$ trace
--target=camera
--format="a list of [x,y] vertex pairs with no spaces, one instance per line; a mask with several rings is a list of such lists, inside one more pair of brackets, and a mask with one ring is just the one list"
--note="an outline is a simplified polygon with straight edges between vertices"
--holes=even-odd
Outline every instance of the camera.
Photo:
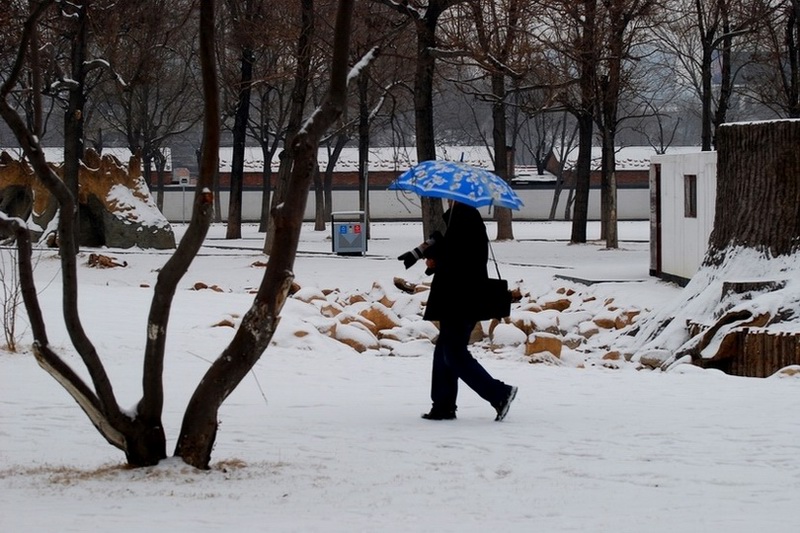
[[[442,236],[441,232],[435,231],[428,240],[411,250],[399,256],[398,259],[404,262],[405,268],[407,269],[414,265],[417,261],[423,257],[426,249],[435,244]],[[432,274],[433,270],[429,268],[424,272],[428,275]]]

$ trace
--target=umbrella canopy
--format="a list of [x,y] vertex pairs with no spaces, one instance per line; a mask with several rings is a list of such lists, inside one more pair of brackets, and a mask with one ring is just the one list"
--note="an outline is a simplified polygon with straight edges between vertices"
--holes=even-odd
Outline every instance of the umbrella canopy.
[[490,205],[518,210],[523,204],[511,187],[500,177],[490,172],[461,162],[430,160],[418,164],[403,173],[388,186],[389,190],[401,190],[413,192],[422,196],[451,199],[475,207]]

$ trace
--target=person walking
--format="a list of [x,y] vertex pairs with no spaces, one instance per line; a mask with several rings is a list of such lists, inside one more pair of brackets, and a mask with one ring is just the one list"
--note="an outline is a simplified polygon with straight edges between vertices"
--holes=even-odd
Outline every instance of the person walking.
[[421,417],[428,420],[456,420],[458,385],[459,378],[494,407],[497,421],[503,421],[519,389],[492,377],[468,350],[470,335],[478,321],[481,303],[480,293],[470,287],[481,287],[487,278],[488,238],[485,225],[477,208],[448,199],[449,209],[443,214],[447,228],[445,235],[435,234],[418,248],[399,257],[408,268],[421,257],[425,257],[428,270],[434,272],[423,320],[439,321],[439,334],[433,354],[431,389],[432,408]]

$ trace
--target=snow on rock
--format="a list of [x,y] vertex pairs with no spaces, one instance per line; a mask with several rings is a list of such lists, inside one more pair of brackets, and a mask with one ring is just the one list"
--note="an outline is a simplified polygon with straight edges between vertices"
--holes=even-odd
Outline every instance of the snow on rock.
[[401,341],[386,339],[382,339],[380,343],[382,347],[387,349],[390,356],[403,357],[412,357],[429,356],[433,353],[434,345],[429,339],[419,339],[408,341]]
[[358,352],[362,353],[368,350],[378,350],[380,347],[379,341],[366,326],[356,321],[347,323],[339,323],[335,329],[335,339],[345,344],[350,346]]
[[531,355],[543,352],[548,352],[554,356],[559,357],[561,353],[563,344],[560,336],[553,334],[542,332],[532,334],[527,338],[525,355]]
[[657,313],[634,317],[639,329],[631,348],[633,361],[650,366],[656,362],[652,356],[662,360],[661,368],[675,368],[679,363],[715,359],[723,356],[727,335],[742,332],[744,328],[774,334],[786,333],[795,334],[800,330],[800,264],[796,255],[769,257],[755,249],[740,247],[727,250],[725,261],[720,266],[704,266],[672,301],[659,308]]
[[[602,365],[613,368],[629,362],[632,337],[628,336],[642,310],[617,308],[611,300],[600,301],[586,289],[577,286],[546,290],[540,297],[519,291],[520,299],[512,305],[511,315],[505,319],[479,322],[470,337],[471,349],[505,357],[526,358],[531,361],[579,367],[593,359]],[[408,357],[431,353],[438,334],[438,324],[422,319],[429,287],[424,285],[414,286],[413,291],[399,289],[410,285],[402,283],[387,287],[376,283],[367,292],[346,294],[314,287],[300,288],[291,299],[305,305],[304,325],[298,332],[323,336],[345,344],[359,352]],[[645,363],[635,362],[639,368]]]
[[770,377],[773,379],[796,379],[800,380],[800,365],[791,365],[786,367],[785,367]]
[[493,349],[500,347],[513,346],[518,346],[525,343],[527,339],[527,336],[525,332],[515,325],[510,323],[499,323],[492,329],[490,337],[491,345]]

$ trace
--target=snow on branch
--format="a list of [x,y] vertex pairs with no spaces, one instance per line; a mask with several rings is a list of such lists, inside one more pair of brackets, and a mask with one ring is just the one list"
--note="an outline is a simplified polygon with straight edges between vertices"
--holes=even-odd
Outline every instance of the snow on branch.
[[[352,80],[358,77],[363,70],[376,58],[379,52],[379,47],[373,47],[351,68],[347,75],[346,84],[349,85]],[[299,133],[305,133],[309,131],[315,119],[321,112],[321,106],[318,106],[300,128]]]
[[348,74],[347,81],[348,85],[354,79],[359,76],[362,71],[377,57],[379,50],[377,46],[371,49],[353,66]]
[[427,9],[426,7],[417,7],[409,5],[408,0],[377,0],[378,2],[391,8],[398,12],[414,18],[418,20],[424,19]]

